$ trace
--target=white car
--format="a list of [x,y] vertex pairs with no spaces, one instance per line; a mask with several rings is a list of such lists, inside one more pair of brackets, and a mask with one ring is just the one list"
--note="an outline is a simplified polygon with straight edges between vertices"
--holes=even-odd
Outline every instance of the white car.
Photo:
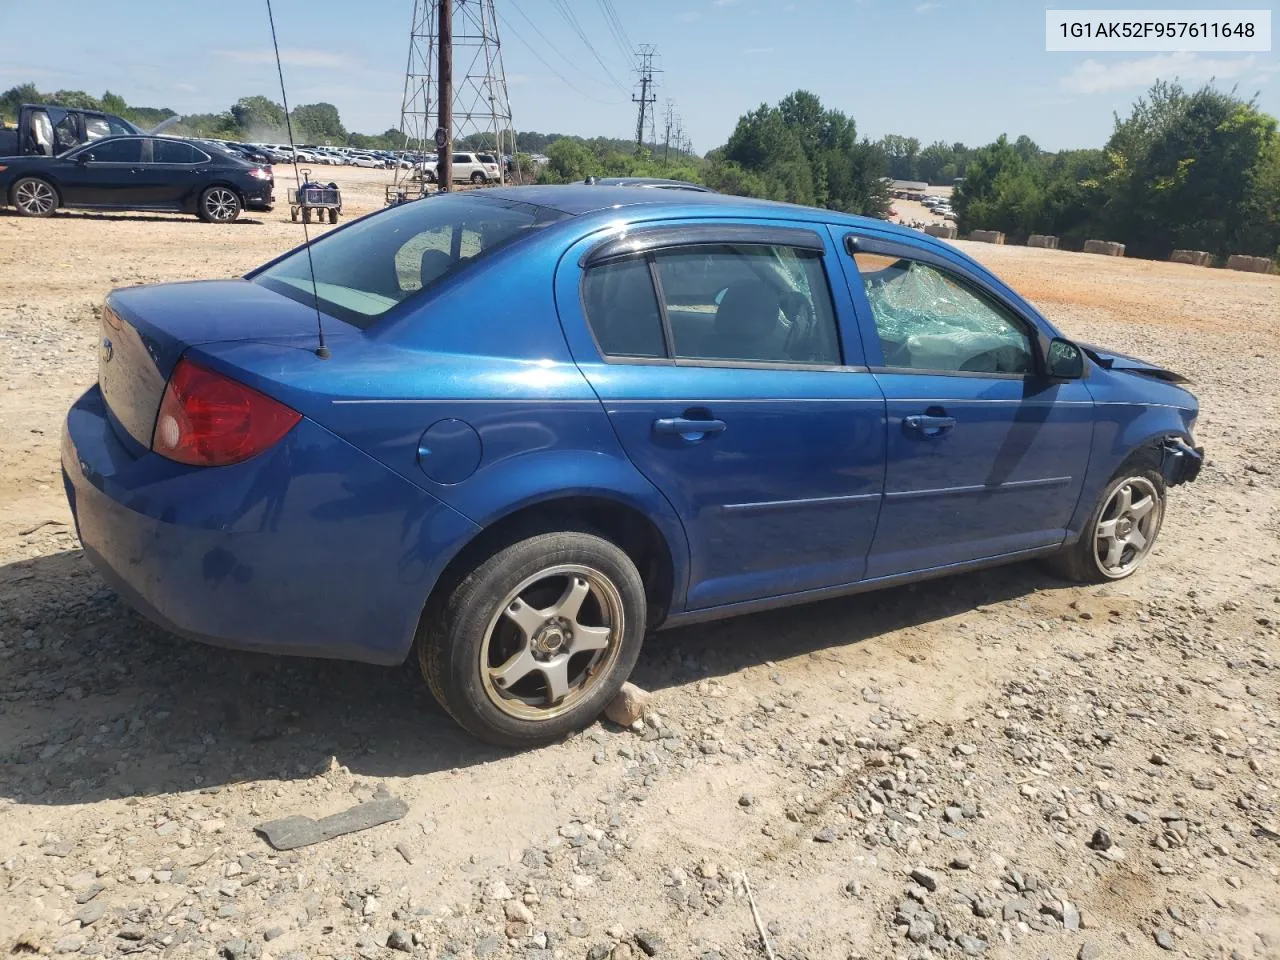
[[[457,182],[470,182],[476,184],[492,183],[500,180],[501,173],[496,158],[490,154],[480,154],[468,152],[454,152],[452,156],[452,181]],[[438,161],[429,161],[419,166],[428,182],[436,182]]]
[[360,155],[351,155],[347,160],[347,164],[361,168],[383,168],[385,165],[383,160],[367,155]]

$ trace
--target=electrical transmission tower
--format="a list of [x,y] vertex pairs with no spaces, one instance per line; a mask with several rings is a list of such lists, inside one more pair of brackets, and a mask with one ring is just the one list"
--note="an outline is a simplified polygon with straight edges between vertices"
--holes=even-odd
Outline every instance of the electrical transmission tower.
[[639,77],[640,94],[631,99],[638,104],[638,115],[636,129],[636,153],[642,153],[646,143],[657,143],[656,124],[656,111],[655,74],[662,72],[654,69],[653,60],[656,54],[656,47],[651,44],[641,44],[637,54],[639,64],[636,70]]
[[[437,130],[443,127],[449,149],[455,140],[486,133],[488,142],[475,145],[494,152],[504,181],[506,172],[503,154],[516,155],[515,134],[493,0],[414,0],[400,126],[406,151],[437,152]],[[451,118],[441,110],[439,101],[442,61],[451,65],[444,79],[452,87]],[[396,171],[397,184],[410,171]],[[442,22],[441,7],[447,8]]]

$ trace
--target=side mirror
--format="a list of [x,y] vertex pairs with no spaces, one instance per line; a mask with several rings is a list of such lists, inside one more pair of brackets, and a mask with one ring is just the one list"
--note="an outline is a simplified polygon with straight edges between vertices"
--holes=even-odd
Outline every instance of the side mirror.
[[1082,350],[1073,343],[1063,338],[1055,338],[1050,344],[1046,359],[1046,373],[1050,378],[1066,380],[1079,379],[1084,375],[1084,362]]
[[91,153],[81,153],[74,159],[78,165],[84,165],[89,162],[94,160],[94,155]]

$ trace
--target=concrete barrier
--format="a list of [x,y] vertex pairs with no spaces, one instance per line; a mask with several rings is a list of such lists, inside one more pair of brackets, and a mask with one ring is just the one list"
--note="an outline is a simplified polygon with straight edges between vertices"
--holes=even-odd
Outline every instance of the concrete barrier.
[[972,230],[967,238],[972,241],[999,244],[1003,245],[1005,242],[1005,236],[1004,232],[985,230]]
[[1123,257],[1125,254],[1125,245],[1121,243],[1091,239],[1084,242],[1083,252],[1102,255]]
[[1206,251],[1178,249],[1173,251],[1170,257],[1170,262],[1201,266],[1212,266],[1213,258],[1212,254]]
[[954,223],[944,223],[942,224],[930,224],[925,226],[924,231],[927,235],[939,238],[948,239],[955,239],[959,233]]
[[1227,268],[1233,270],[1260,273],[1271,273],[1275,266],[1270,258],[1241,255],[1231,255],[1227,261]]
[[1031,234],[1027,241],[1027,246],[1032,247],[1048,249],[1058,249],[1059,245],[1059,239],[1055,236]]

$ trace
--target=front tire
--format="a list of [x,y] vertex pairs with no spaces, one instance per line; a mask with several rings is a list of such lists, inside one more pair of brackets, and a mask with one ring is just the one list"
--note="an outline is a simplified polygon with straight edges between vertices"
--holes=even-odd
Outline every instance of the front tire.
[[219,185],[215,185],[208,188],[201,193],[198,203],[197,211],[200,219],[210,223],[230,223],[235,221],[241,212],[242,206],[239,196],[231,188]]
[[1166,498],[1166,488],[1153,453],[1144,453],[1131,458],[1123,464],[1103,491],[1079,540],[1051,561],[1057,571],[1069,579],[1084,583],[1102,583],[1118,581],[1133,575],[1143,564],[1151,552],[1162,525]]
[[11,201],[20,215],[30,217],[50,217],[59,204],[58,192],[49,182],[39,177],[23,177],[16,181],[11,191]]
[[426,611],[416,642],[420,666],[434,696],[459,724],[482,740],[504,747],[525,748],[550,743],[593,722],[616,694],[633,669],[642,644],[646,621],[645,589],[634,562],[618,546],[598,536],[580,531],[536,535],[513,543],[491,554]]

